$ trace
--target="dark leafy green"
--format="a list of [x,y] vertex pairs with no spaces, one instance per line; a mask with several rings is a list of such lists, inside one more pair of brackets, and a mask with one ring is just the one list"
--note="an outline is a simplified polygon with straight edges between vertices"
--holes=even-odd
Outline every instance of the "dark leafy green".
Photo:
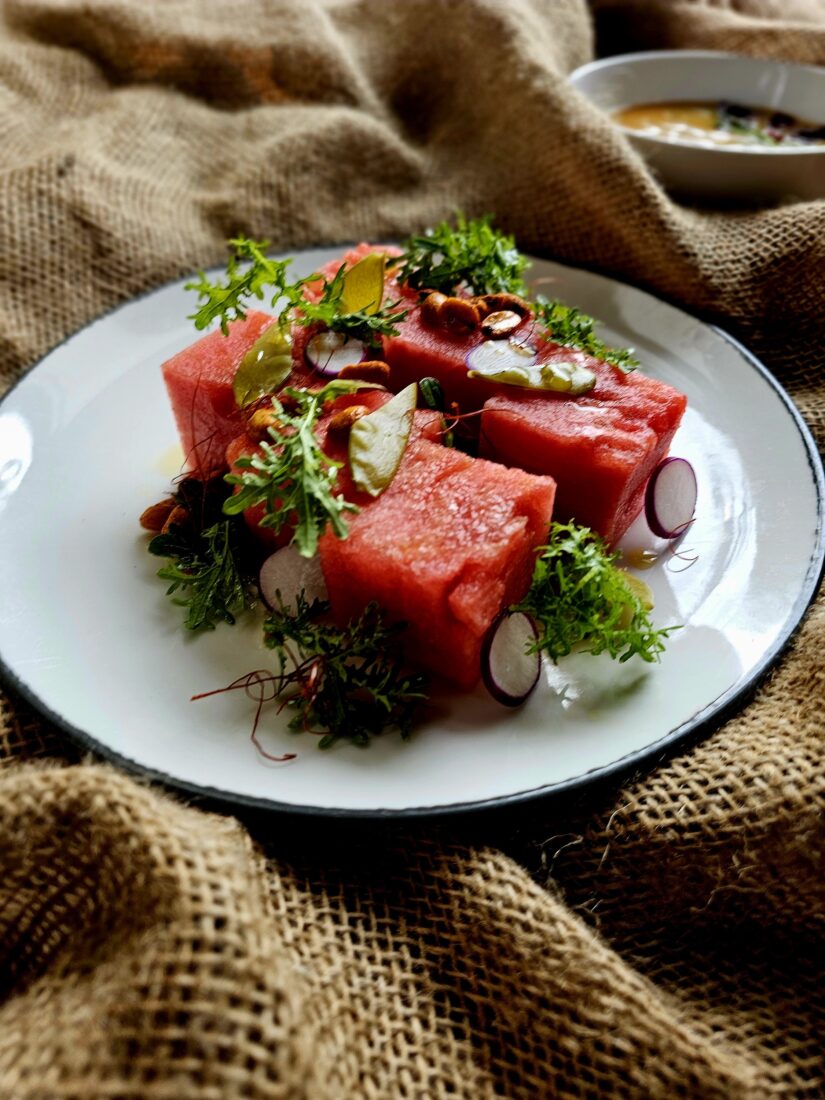
[[227,334],[229,321],[245,318],[248,302],[252,297],[262,301],[269,292],[271,305],[284,304],[288,313],[303,301],[303,286],[309,279],[288,280],[286,272],[292,260],[275,260],[265,256],[269,241],[257,242],[242,236],[228,241],[233,251],[227,263],[226,281],[211,282],[202,270],[196,280],[185,284],[185,289],[194,290],[202,304],[191,318],[199,330],[206,328],[215,320],[219,318],[222,331]]
[[213,629],[219,622],[234,623],[237,615],[254,604],[253,570],[245,529],[242,520],[228,520],[220,516],[220,505],[227,490],[218,479],[207,484],[188,478],[178,489],[175,500],[187,510],[188,518],[179,524],[173,524],[168,532],[156,535],[148,545],[149,553],[170,559],[158,572],[159,577],[171,583],[167,591],[175,603],[186,609],[185,627],[192,630]]
[[300,304],[300,315],[293,318],[303,324],[319,324],[333,331],[339,332],[374,347],[380,347],[380,335],[393,336],[398,332],[397,326],[407,316],[407,310],[398,308],[400,303],[396,301],[383,304],[375,312],[369,313],[363,311],[345,312],[342,303],[344,288],[345,267],[341,266],[331,281],[324,280],[322,296],[317,303],[305,300]]
[[416,289],[436,290],[451,296],[459,286],[465,286],[475,294],[500,293],[524,294],[526,289],[522,276],[528,262],[517,250],[514,239],[493,229],[490,215],[471,221],[458,214],[454,227],[445,221],[421,235],[413,236],[404,242],[402,255],[397,259],[399,280]]
[[330,606],[321,600],[308,603],[301,592],[294,613],[282,605],[267,618],[264,625],[265,642],[277,655],[279,666],[275,681],[281,693],[291,686],[298,689],[288,697],[286,705],[296,711],[289,724],[293,730],[307,729],[324,734],[318,745],[325,749],[342,737],[362,745],[386,728],[398,728],[404,738],[408,737],[419,707],[426,698],[426,676],[404,673],[398,640],[404,624],[385,625],[376,603],[370,603],[360,616],[341,629],[323,620]]

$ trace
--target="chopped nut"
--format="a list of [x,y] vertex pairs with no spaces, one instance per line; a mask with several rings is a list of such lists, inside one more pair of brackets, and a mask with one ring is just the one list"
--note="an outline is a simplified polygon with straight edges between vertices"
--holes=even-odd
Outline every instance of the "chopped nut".
[[251,440],[257,443],[270,440],[268,429],[278,424],[278,417],[274,409],[270,406],[257,408],[247,417],[246,431]]
[[439,309],[439,322],[442,326],[468,332],[473,331],[478,327],[480,319],[478,311],[471,300],[454,297],[449,297],[442,302]]
[[424,322],[434,327],[440,324],[440,310],[442,305],[447,299],[445,295],[439,292],[431,292],[421,305],[421,314]]
[[330,433],[340,435],[348,434],[354,423],[370,413],[368,406],[358,405],[353,405],[340,410],[333,415],[329,422],[328,429]]
[[180,505],[175,505],[166,520],[161,529],[161,533],[166,534],[172,526],[183,526],[189,521],[190,515],[188,510],[184,507]]
[[512,311],[523,317],[530,313],[530,306],[524,299],[517,295],[510,293],[503,292],[501,293],[484,295],[478,297],[473,300],[483,316],[499,311]]
[[277,398],[281,406],[286,413],[292,414],[298,411],[298,400],[290,394],[285,392],[278,392]]
[[141,526],[146,530],[156,533],[161,531],[170,515],[177,506],[174,498],[170,497],[146,508],[142,513],[139,520]]
[[367,360],[362,362],[345,366],[339,373],[338,377],[344,379],[353,379],[383,385],[388,383],[390,376],[390,368],[387,363],[377,360]]
[[495,338],[501,338],[509,336],[518,328],[522,321],[522,317],[517,313],[511,310],[500,310],[487,315],[482,322],[482,331],[485,335]]

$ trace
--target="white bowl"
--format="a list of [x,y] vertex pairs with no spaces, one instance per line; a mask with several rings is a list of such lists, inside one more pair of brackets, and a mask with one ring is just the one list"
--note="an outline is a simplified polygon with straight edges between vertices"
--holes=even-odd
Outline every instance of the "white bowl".
[[[586,64],[570,75],[572,85],[608,114],[638,104],[677,101],[727,101],[785,112],[817,125],[825,124],[825,68],[756,59],[712,51],[674,50],[621,55]],[[825,146],[718,145],[652,136],[620,126],[670,191],[695,197],[776,201],[789,198],[812,199],[825,197]]]

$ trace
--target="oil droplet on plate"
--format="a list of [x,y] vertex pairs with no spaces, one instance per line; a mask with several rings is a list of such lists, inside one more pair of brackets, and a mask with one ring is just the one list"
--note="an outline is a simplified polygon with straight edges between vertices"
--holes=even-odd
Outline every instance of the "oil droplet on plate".
[[160,472],[169,478],[173,478],[179,475],[182,471],[184,463],[184,457],[183,450],[178,442],[166,450],[159,456],[157,464]]
[[645,548],[635,548],[623,551],[623,560],[629,567],[639,569],[648,569],[655,565],[659,559],[660,555],[649,549]]

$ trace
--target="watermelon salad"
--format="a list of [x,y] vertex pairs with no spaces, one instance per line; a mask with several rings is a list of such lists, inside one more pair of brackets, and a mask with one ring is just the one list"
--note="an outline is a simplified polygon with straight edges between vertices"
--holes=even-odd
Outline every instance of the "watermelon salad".
[[518,707],[538,683],[542,662],[584,652],[656,663],[671,628],[652,625],[650,589],[619,565],[615,545],[643,508],[656,535],[676,541],[692,523],[697,487],[690,463],[667,454],[687,404],[684,394],[642,373],[630,352],[605,346],[589,318],[567,304],[529,296],[523,276],[528,263],[488,219],[457,218],[396,246],[360,244],[305,279],[291,279],[288,260],[271,260],[263,243],[236,238],[225,278],[212,282],[203,274],[189,286],[199,294],[195,325],[210,330],[161,366],[186,461],[167,498],[145,509],[140,523],[153,534],[148,550],[167,559],[159,573],[191,630],[214,629],[261,603],[272,665],[218,690],[244,689],[258,701],[253,740],[264,701],[293,709],[291,728],[318,733],[323,748],[342,738],[362,744],[389,726],[406,736],[426,707],[430,680],[436,677],[465,692],[481,681],[499,704]]

